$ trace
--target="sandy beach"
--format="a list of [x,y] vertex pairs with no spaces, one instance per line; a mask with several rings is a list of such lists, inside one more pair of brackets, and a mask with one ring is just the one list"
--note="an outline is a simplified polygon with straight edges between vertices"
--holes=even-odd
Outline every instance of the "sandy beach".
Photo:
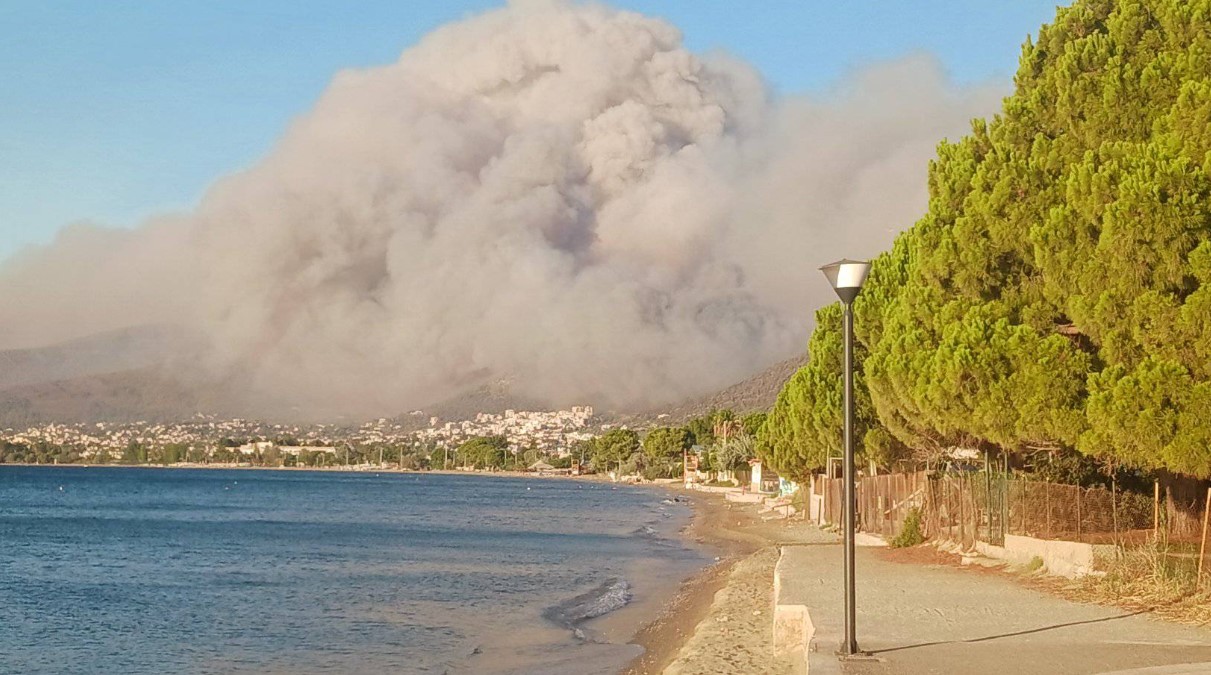
[[773,568],[777,561],[779,544],[801,541],[808,526],[801,521],[762,520],[756,505],[727,502],[722,494],[674,490],[678,496],[690,499],[696,511],[685,535],[716,552],[718,560],[701,573],[686,581],[673,601],[666,606],[658,618],[636,634],[635,641],[646,651],[628,666],[625,675],[684,675],[709,674],[732,675],[780,674],[791,672],[794,662],[774,657],[771,647],[772,621]]

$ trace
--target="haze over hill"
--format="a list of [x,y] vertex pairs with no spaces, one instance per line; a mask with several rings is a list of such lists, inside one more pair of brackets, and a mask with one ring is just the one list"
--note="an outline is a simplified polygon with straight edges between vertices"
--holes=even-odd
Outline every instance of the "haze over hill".
[[42,348],[18,349],[0,351],[0,390],[11,388],[135,370],[163,364],[173,355],[188,347],[191,338],[186,332],[171,326],[140,326],[101,333]]
[[[606,408],[641,410],[685,401],[734,383],[803,350],[813,308],[831,299],[814,268],[832,258],[876,253],[926,207],[925,170],[938,140],[964,132],[970,119],[995,109],[1001,87],[955,88],[930,58],[919,57],[865,69],[824,100],[773,96],[753,69],[723,54],[695,55],[682,48],[678,30],[662,21],[597,5],[523,2],[443,27],[385,67],[339,73],[315,109],[297,121],[260,165],[218,182],[194,212],[156,219],[133,231],[72,225],[50,246],[26,252],[0,266],[0,349],[39,347],[133,326],[173,325],[199,340],[163,340],[164,351],[118,348],[68,368],[75,356],[58,357],[0,383],[27,400],[45,399],[50,383],[85,377],[92,407],[132,408],[163,397],[138,389],[148,378],[251,416],[281,413],[315,417],[396,415],[507,378],[512,396],[553,406],[587,402]],[[130,354],[147,352],[164,365],[152,370]]]
[[[174,363],[166,340],[182,338],[180,332],[157,327],[148,329],[117,331],[42,349],[0,351],[0,363],[8,366],[0,383],[0,429],[54,423],[135,422],[162,422],[187,420],[199,413],[227,417],[247,417],[252,409],[257,411],[255,416],[274,421],[301,421],[314,417],[297,409],[265,407],[265,401],[250,401],[238,378],[227,382],[186,383],[172,375]],[[598,418],[641,425],[664,419],[679,421],[724,407],[741,413],[770,407],[783,384],[805,360],[802,355],[774,365],[738,383],[673,405],[647,408],[598,409]],[[506,410],[541,410],[550,407],[547,402],[519,396],[509,380],[500,379],[469,387],[448,399],[431,401],[418,411],[399,411],[395,418],[417,428],[427,426],[430,415],[446,420],[472,419],[479,413],[500,413]],[[350,423],[364,420],[350,417],[326,417],[325,421]]]

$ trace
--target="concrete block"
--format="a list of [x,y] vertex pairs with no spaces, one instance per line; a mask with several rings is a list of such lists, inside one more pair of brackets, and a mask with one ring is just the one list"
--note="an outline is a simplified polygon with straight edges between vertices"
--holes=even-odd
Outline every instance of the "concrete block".
[[1071,578],[1085,576],[1093,572],[1095,559],[1095,546],[1091,544],[1056,540],[1047,540],[1017,535],[1005,535],[1005,546],[994,546],[978,541],[976,547],[982,555],[1020,565],[1028,565],[1037,557],[1043,561],[1044,567],[1048,573]]
[[804,661],[806,665],[806,650],[815,631],[809,612],[804,604],[783,602],[783,588],[782,577],[786,556],[786,550],[784,546],[774,570],[773,646],[775,653],[781,654],[796,653],[804,654]]

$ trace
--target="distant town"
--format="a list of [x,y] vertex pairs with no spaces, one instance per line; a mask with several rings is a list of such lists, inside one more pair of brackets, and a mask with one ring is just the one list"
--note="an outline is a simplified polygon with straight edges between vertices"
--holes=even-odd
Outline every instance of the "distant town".
[[427,415],[418,410],[396,419],[383,418],[358,425],[314,424],[277,424],[241,419],[223,419],[201,413],[189,421],[170,423],[135,422],[131,423],[47,424],[20,429],[0,429],[0,462],[50,463],[244,463],[291,466],[330,466],[336,464],[395,464],[403,468],[431,468],[430,459],[439,454],[441,466],[452,461],[449,453],[473,438],[501,438],[509,454],[531,458],[568,458],[576,446],[616,426],[595,420],[592,406],[574,406],[567,410],[479,413],[469,420],[445,420],[430,415],[425,423],[415,419]]

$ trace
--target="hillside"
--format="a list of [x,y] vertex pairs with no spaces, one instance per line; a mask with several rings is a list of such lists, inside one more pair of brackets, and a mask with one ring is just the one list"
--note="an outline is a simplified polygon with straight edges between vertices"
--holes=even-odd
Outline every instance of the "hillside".
[[673,422],[681,422],[714,410],[730,409],[738,413],[744,413],[769,409],[774,403],[780,390],[796,371],[806,363],[808,357],[804,354],[777,363],[762,371],[740,382],[721,390],[686,402],[661,412],[668,415]]
[[148,368],[22,385],[0,389],[0,428],[16,428],[48,423],[72,423],[154,421],[173,421],[186,419],[201,411],[213,412],[222,399],[184,386],[153,368]]
[[39,348],[0,350],[0,389],[143,369],[160,364],[194,343],[186,331],[168,326],[139,326],[92,335],[63,343]]
[[611,412],[598,415],[605,420],[637,427],[658,424],[663,425],[678,424],[713,411],[727,409],[740,413],[768,410],[772,407],[782,387],[806,362],[806,354],[779,362],[744,380],[720,390],[684,402],[671,407],[647,410],[640,412]]
[[[298,411],[275,409],[270,402],[243,400],[239,383],[189,385],[173,377],[169,361],[189,343],[181,332],[156,326],[111,332],[45,348],[0,351],[0,428],[50,423],[71,423],[185,420],[200,412],[225,416],[297,421]],[[729,387],[667,408],[650,410],[598,411],[603,419],[632,424],[647,424],[666,414],[674,420],[684,420],[715,409],[731,408],[739,412],[770,408],[781,387],[804,361],[803,356],[784,361]],[[410,415],[411,410],[400,410],[398,419],[423,426],[431,415],[446,420],[471,419],[479,412],[498,413],[507,409],[542,410],[550,406],[514,393],[506,379],[471,386],[458,395],[421,407],[424,415]]]
[[548,408],[545,404],[516,395],[512,392],[507,380],[497,380],[467,390],[455,396],[423,407],[423,416],[413,416],[404,411],[396,419],[402,423],[418,428],[427,425],[430,416],[435,416],[446,421],[454,421],[472,419],[478,413],[501,413],[508,409],[519,410],[542,410]]

